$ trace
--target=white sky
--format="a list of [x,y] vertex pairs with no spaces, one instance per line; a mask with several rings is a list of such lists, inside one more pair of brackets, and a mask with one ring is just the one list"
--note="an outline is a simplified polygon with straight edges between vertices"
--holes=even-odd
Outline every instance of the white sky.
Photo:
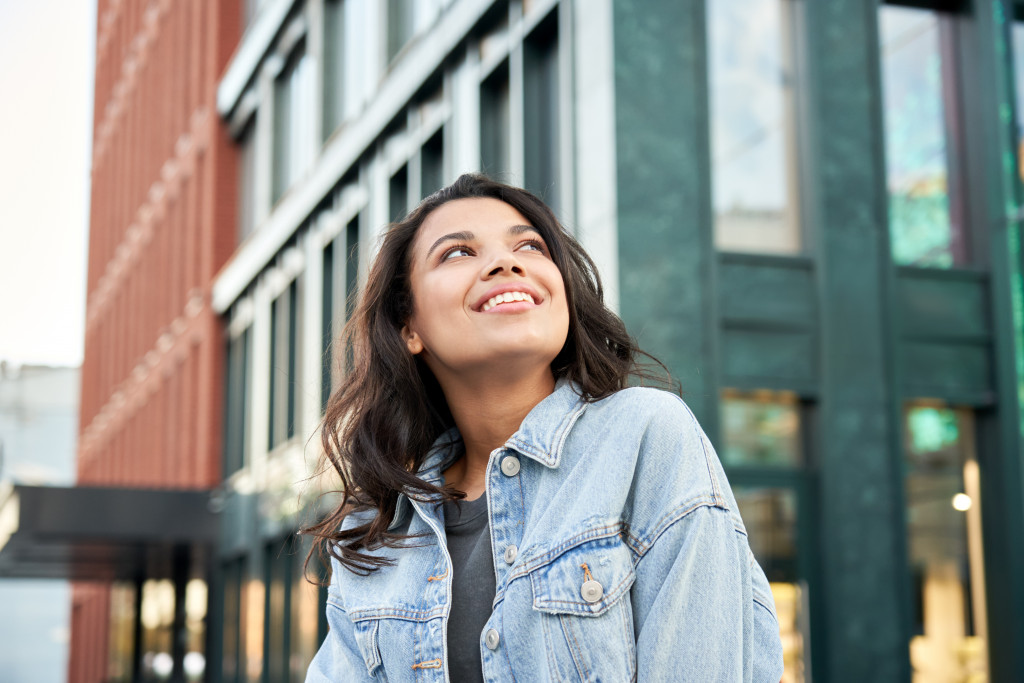
[[80,364],[82,358],[92,122],[93,73],[95,42],[95,0],[0,0],[0,358],[22,363]]

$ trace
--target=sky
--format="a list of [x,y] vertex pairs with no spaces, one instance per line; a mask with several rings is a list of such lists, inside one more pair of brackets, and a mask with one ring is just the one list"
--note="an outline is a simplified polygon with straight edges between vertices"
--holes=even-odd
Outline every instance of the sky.
[[23,364],[79,365],[82,360],[92,124],[93,69],[95,46],[95,0],[0,0],[0,258],[0,359]]

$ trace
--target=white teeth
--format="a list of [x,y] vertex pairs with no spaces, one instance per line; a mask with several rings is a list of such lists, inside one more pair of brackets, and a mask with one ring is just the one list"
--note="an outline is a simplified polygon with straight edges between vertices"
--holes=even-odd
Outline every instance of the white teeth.
[[523,301],[528,301],[531,303],[536,303],[530,293],[518,292],[510,292],[499,294],[489,299],[480,309],[485,312],[496,306],[503,303],[507,303]]

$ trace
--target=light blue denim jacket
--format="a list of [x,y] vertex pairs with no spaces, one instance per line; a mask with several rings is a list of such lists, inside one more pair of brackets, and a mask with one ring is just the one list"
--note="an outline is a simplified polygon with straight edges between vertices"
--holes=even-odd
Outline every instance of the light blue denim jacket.
[[[691,412],[677,396],[653,389],[629,388],[590,405],[579,398],[571,383],[560,381],[552,394],[535,407],[505,445],[490,454],[486,484],[496,590],[492,612],[480,640],[485,681],[634,681],[714,681],[779,682],[783,668],[779,631],[768,581],[749,549],[745,528],[716,454]],[[401,496],[395,524],[411,513],[409,533],[427,533],[418,547],[377,550],[395,559],[395,564],[362,577],[335,564],[326,606],[330,632],[307,672],[307,681],[448,681],[446,632],[451,599],[451,569],[441,505],[413,501]],[[455,449],[436,447],[423,463],[421,478],[437,484]],[[361,522],[350,515],[345,527]]]

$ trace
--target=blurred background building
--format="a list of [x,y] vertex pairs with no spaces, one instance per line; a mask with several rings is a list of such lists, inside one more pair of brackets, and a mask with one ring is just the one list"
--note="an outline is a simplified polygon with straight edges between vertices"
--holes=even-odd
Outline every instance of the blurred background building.
[[[4,500],[15,482],[27,486],[68,486],[74,482],[78,416],[79,368],[33,365],[16,365],[0,360],[0,503]],[[0,647],[0,668],[7,680],[55,683],[66,680],[71,592],[69,582],[28,575],[23,578],[0,581],[0,643],[17,643],[19,647]],[[0,546],[9,528],[9,522],[0,511]]]
[[[786,681],[1024,681],[1024,290],[1022,281],[1020,140],[1024,140],[1024,12],[1011,0],[834,0],[255,0],[99,2],[88,309],[76,488],[23,491],[3,506],[23,513],[0,557],[0,570],[10,575],[34,566],[75,580],[69,681],[134,680],[299,681],[325,632],[323,593],[304,581],[296,530],[315,510],[316,424],[345,364],[333,341],[347,317],[384,226],[463,171],[482,170],[543,195],[596,258],[614,305],[644,348],[665,361],[716,446],[736,490],[755,553],[772,581],[786,653]],[[33,495],[64,514],[44,545],[25,520]]]

